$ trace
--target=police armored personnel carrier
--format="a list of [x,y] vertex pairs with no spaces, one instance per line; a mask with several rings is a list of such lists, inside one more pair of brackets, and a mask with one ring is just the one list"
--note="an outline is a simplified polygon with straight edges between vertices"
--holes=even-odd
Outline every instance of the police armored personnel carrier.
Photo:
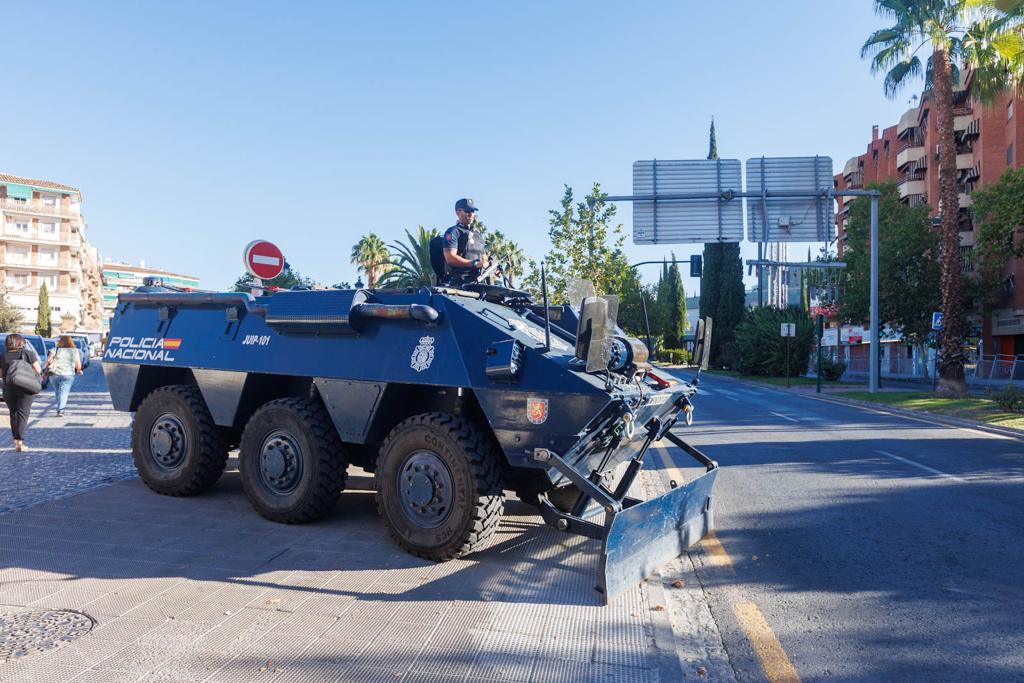
[[[302,523],[330,514],[346,484],[346,467],[354,464],[374,474],[379,515],[396,543],[415,556],[443,562],[480,549],[500,522],[506,489],[539,507],[545,521],[559,530],[599,539],[603,552],[597,587],[608,599],[639,581],[701,538],[712,527],[711,491],[718,466],[671,431],[680,419],[688,424],[697,385],[660,376],[647,362],[647,347],[614,327],[614,298],[586,297],[576,306],[549,307],[516,290],[476,282],[455,289],[439,286],[392,290],[283,291],[271,294],[181,292],[153,285],[120,296],[102,360],[114,408],[135,413],[131,436],[134,461],[142,480],[155,492],[176,497],[197,494],[216,484],[235,445],[245,493],[258,513],[280,523]],[[668,438],[698,460],[707,472],[655,499],[640,502],[628,494],[651,444]]]

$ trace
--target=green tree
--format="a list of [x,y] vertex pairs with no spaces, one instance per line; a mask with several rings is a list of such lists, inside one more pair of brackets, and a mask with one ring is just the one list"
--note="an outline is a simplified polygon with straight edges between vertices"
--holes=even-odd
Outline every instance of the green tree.
[[45,337],[50,337],[52,325],[51,322],[51,310],[49,302],[47,286],[44,282],[40,287],[38,298],[38,307],[36,327],[36,334]]
[[[814,326],[809,316],[797,307],[783,309],[765,306],[752,308],[746,312],[744,320],[736,327],[735,340],[737,359],[736,369],[743,375],[785,376],[788,369],[791,378],[805,373],[814,344]],[[796,336],[788,339],[780,336],[781,323],[796,323]]]
[[[286,260],[281,274],[275,278],[263,281],[263,287],[276,287],[280,289],[290,289],[296,286],[312,286],[316,283],[310,278],[303,276],[297,271],[293,269],[290,263]],[[253,288],[255,279],[251,274],[245,273],[237,279],[233,287],[233,291],[248,292]]]
[[0,292],[0,332],[6,333],[17,332],[22,322],[23,316],[20,310],[9,302],[4,294]]
[[[966,396],[963,343],[966,329],[959,250],[959,205],[953,120],[953,89],[959,82],[960,64],[973,68],[972,88],[984,100],[991,99],[1006,80],[999,75],[999,66],[991,63],[995,55],[984,47],[993,39],[995,26],[990,11],[983,11],[980,19],[972,21],[968,7],[984,4],[971,0],[875,0],[876,13],[892,22],[891,26],[875,31],[862,46],[861,56],[870,59],[872,73],[884,72],[884,92],[892,98],[912,79],[924,74],[926,89],[934,102],[939,155],[939,188],[938,205],[941,209],[941,281],[943,328],[940,334],[939,381],[937,394],[947,396]],[[924,64],[918,54],[923,50],[931,52]]]
[[983,304],[987,306],[999,306],[1003,304],[1006,296],[1003,285],[1006,276],[1005,269],[1011,258],[1024,258],[1024,242],[1021,238],[1021,230],[1024,226],[1024,168],[1006,170],[997,182],[982,186],[972,194],[977,225],[975,253],[979,278],[978,294]]
[[494,230],[486,239],[487,250],[490,258],[496,259],[508,265],[504,269],[504,273],[508,280],[508,286],[515,289],[515,279],[523,272],[522,269],[528,264],[525,255],[519,244],[511,240],[498,230]]
[[664,326],[661,331],[664,337],[665,348],[682,348],[684,344],[684,338],[688,323],[686,316],[686,299],[680,271],[676,257],[673,252],[671,264],[668,268],[665,279],[665,301],[658,304],[662,306],[662,314],[664,318]]
[[[939,308],[941,297],[940,287],[939,238],[932,229],[927,205],[910,207],[901,202],[896,183],[890,182],[871,186],[882,192],[879,202],[879,322],[900,331],[909,343],[922,344],[931,330],[931,313]],[[840,299],[840,317],[856,322],[868,320],[870,296],[870,202],[858,200],[851,205],[847,226],[848,239],[844,257],[847,264],[843,277],[843,293]]]
[[436,280],[431,262],[429,244],[431,239],[439,234],[437,229],[426,229],[418,225],[416,235],[405,229],[406,242],[396,241],[390,245],[391,256],[389,268],[382,276],[379,284],[385,287],[398,288],[424,286],[432,286]]
[[358,270],[366,274],[367,281],[366,286],[371,289],[375,287],[380,277],[390,266],[390,254],[386,245],[373,231],[364,236],[351,248],[350,263],[357,265]]
[[551,210],[549,237],[552,245],[547,259],[548,269],[547,275],[550,301],[566,302],[568,282],[574,279],[583,279],[591,281],[598,293],[621,295],[630,277],[629,264],[621,249],[626,237],[622,224],[612,224],[617,208],[605,201],[606,194],[601,191],[599,183],[595,183],[583,202],[575,202],[572,188],[566,185],[559,209]]

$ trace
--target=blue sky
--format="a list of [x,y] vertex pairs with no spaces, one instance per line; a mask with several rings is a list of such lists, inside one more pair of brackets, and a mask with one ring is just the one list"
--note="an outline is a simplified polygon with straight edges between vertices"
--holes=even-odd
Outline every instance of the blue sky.
[[[830,155],[838,172],[848,157],[863,152],[874,124],[895,124],[912,90],[890,102],[858,51],[868,33],[882,25],[869,2],[651,2],[389,3],[293,2],[60,3],[39,1],[11,4],[3,14],[22,28],[3,32],[7,84],[0,108],[0,171],[68,183],[83,189],[90,239],[107,259],[128,260],[198,275],[207,288],[227,287],[241,272],[244,244],[257,237],[276,241],[297,270],[325,283],[356,279],[348,258],[351,245],[369,229],[391,242],[418,225],[442,228],[452,224],[455,198],[473,196],[487,225],[505,231],[537,259],[547,253],[547,211],[556,206],[567,183],[582,196],[595,180],[613,195],[631,192],[631,164],[636,159],[704,158],[709,121],[715,116],[721,157]],[[634,260],[659,259],[673,249],[681,258],[701,250],[697,245],[637,247],[626,241]],[[630,231],[631,206],[622,203],[618,216]]]

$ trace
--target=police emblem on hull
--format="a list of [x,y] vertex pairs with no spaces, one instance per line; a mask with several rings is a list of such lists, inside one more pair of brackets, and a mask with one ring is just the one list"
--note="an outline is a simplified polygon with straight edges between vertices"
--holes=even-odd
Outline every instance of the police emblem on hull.
[[429,368],[433,361],[435,352],[434,343],[434,338],[430,336],[424,336],[419,339],[419,343],[412,352],[411,361],[411,368],[418,372],[421,372]]
[[527,401],[527,417],[530,423],[535,424],[543,424],[548,419],[548,399],[530,397]]

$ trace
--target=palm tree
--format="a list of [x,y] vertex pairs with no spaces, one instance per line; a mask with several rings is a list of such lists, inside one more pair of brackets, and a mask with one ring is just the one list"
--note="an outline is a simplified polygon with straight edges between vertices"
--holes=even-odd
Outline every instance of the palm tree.
[[372,230],[369,234],[365,235],[352,247],[350,261],[353,264],[358,266],[358,270],[365,272],[367,279],[367,287],[371,288],[375,287],[379,278],[389,267],[390,254],[385,244]]
[[498,230],[494,230],[487,240],[487,248],[491,257],[503,262],[506,262],[508,266],[504,271],[507,278],[509,287],[515,288],[515,277],[522,273],[522,269],[526,264],[526,257],[520,246],[506,237]]
[[[977,4],[972,0],[875,0],[878,15],[893,22],[890,27],[875,31],[865,42],[861,51],[862,58],[870,58],[872,73],[884,72],[884,92],[890,99],[913,78],[924,75],[926,91],[930,88],[935,105],[939,158],[939,212],[941,219],[942,304],[943,328],[940,333],[939,384],[937,391],[940,395],[966,396],[963,345],[965,326],[961,281],[959,222],[959,203],[956,172],[956,152],[953,121],[953,87],[959,80],[959,62],[972,51],[968,47],[984,37],[978,35],[983,26],[971,20],[968,4]],[[932,51],[924,65],[917,54],[924,49]],[[980,94],[987,96],[983,86]]]
[[427,230],[418,225],[416,235],[412,234],[409,230],[405,231],[407,238],[406,242],[396,242],[391,245],[391,258],[388,269],[381,278],[381,284],[386,287],[414,287],[423,285],[430,286],[434,285],[434,273],[431,262],[429,244],[431,239],[439,234],[436,229]]
[[972,68],[983,70],[982,84],[986,89],[986,99],[994,99],[994,94],[1009,88],[1015,88],[1019,94],[1024,88],[1024,0],[967,0],[967,4],[980,13],[974,35],[968,34],[964,41]]

